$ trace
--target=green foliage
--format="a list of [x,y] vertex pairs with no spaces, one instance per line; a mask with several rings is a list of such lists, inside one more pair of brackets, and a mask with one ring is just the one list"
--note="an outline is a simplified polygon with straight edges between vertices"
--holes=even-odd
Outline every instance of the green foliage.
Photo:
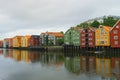
[[89,26],[90,25],[86,22],[84,22],[79,25],[76,26],[79,27],[85,28]]
[[109,26],[113,27],[116,22],[117,22],[119,18],[114,17],[110,16],[106,17],[105,15],[103,18],[103,22],[98,22],[100,21],[95,20],[91,23],[85,22],[81,23],[78,25],[76,26],[78,27],[87,28],[85,27],[91,26],[97,28],[99,27],[99,25]]
[[53,45],[53,40],[49,40],[49,41],[48,45],[51,46]]
[[62,38],[63,39],[58,39],[58,45],[63,45],[64,43],[64,39]]
[[64,34],[64,32],[62,30],[60,33]]
[[102,25],[109,26],[113,27],[114,25],[118,20],[119,19],[114,19],[114,17],[104,17]]
[[100,24],[97,20],[93,20],[95,21],[89,25],[96,28],[98,28]]

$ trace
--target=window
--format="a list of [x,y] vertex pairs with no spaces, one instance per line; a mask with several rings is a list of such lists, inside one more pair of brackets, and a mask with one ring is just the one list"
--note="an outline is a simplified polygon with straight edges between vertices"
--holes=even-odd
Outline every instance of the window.
[[85,34],[82,34],[82,36],[85,36]]
[[101,41],[101,44],[104,44],[104,41]]
[[89,32],[91,31],[90,29]]
[[116,27],[117,28],[119,28],[118,24]]
[[118,38],[118,36],[114,36],[114,40],[117,40]]
[[89,38],[89,40],[92,40],[92,38]]
[[116,34],[118,33],[118,30],[114,30],[113,33]]
[[107,34],[107,32],[104,32],[104,34]]
[[101,33],[100,31],[101,35],[104,35],[104,29],[102,28],[100,29]]
[[117,45],[118,43],[118,41],[116,41],[113,43]]
[[85,43],[82,43],[82,45],[85,45]]
[[89,36],[92,36],[92,33],[90,33]]
[[85,39],[82,39],[82,41],[85,41]]
[[91,43],[90,41],[89,45],[93,45],[92,41]]
[[105,37],[106,40],[108,37]]

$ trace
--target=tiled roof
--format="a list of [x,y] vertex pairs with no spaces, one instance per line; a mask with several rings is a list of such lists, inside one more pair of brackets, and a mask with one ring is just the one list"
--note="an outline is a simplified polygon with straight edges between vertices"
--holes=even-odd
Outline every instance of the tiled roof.
[[63,37],[63,34],[61,33],[55,33],[53,34],[57,37]]
[[50,34],[48,35],[52,34],[56,36],[54,37],[63,37],[63,34],[59,32],[42,32],[42,34]]

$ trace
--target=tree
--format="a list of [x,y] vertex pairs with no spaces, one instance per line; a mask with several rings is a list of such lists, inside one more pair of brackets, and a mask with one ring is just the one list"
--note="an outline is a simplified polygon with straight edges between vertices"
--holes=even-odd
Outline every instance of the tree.
[[79,25],[76,26],[79,27],[85,28],[89,26],[87,22],[83,22],[85,23],[82,23]]
[[91,26],[94,27],[98,28],[100,24],[97,20],[93,20],[95,21],[91,23]]
[[62,45],[64,43],[64,39],[62,38],[63,39],[58,39],[58,45]]
[[60,33],[64,34],[64,32],[62,30]]
[[118,20],[119,19],[114,19],[114,17],[109,17],[111,16],[107,17],[104,17],[103,22],[102,26],[103,25],[108,26],[112,26],[110,27],[114,26],[114,25]]

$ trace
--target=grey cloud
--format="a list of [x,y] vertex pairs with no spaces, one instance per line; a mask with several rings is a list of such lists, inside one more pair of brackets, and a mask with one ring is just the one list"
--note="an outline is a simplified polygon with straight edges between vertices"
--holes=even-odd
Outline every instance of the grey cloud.
[[[27,30],[26,32],[30,33],[29,31],[30,31],[33,33],[37,33],[35,32],[34,32],[36,29],[41,31],[44,30],[57,30],[59,26],[60,29],[57,31],[61,30],[66,31],[69,27],[74,26],[88,19],[109,14],[117,15],[116,14],[120,13],[119,9],[119,3],[120,1],[118,0],[116,2],[113,0],[75,0],[0,0],[0,32],[2,36],[9,34],[9,32],[13,32],[14,34],[11,35],[17,35],[17,32],[24,30],[22,29],[29,30],[28,32]],[[115,11],[114,12],[110,11],[111,9]],[[114,9],[118,8],[117,10]],[[34,30],[32,31],[30,30]],[[28,33],[24,33],[26,34]]]

